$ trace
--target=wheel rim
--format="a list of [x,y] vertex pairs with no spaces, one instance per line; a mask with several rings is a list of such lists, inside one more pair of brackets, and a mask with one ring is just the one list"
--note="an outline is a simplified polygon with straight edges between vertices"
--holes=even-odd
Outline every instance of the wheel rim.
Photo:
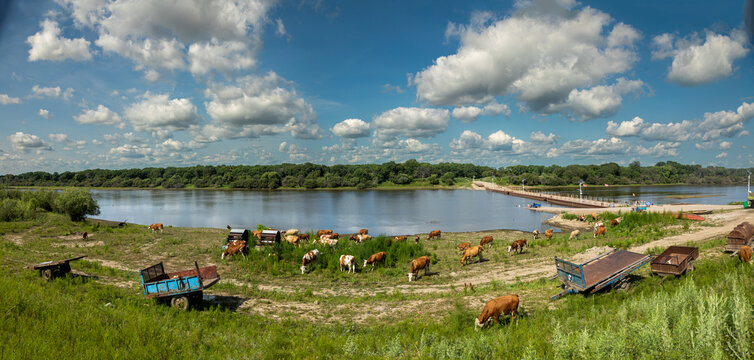
[[41,273],[42,277],[46,280],[50,280],[52,278],[53,274],[51,269],[43,269]]
[[188,297],[182,296],[178,296],[180,297],[175,297],[172,299],[172,303],[173,307],[174,307],[181,310],[187,310],[189,306],[189,301]]

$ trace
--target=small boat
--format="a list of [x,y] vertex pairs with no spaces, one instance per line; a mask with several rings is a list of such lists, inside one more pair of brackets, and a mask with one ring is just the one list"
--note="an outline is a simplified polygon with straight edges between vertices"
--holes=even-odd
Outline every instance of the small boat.
[[532,203],[527,206],[530,208],[540,208],[541,206],[541,204],[539,203]]
[[706,219],[705,218],[699,215],[698,215],[691,213],[680,213],[682,214],[677,213],[673,213],[673,217],[690,220],[702,221]]

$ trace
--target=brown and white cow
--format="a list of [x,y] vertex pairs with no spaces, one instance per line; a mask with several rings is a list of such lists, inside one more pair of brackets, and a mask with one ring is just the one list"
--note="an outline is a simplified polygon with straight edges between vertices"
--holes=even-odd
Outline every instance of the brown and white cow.
[[420,241],[420,236],[418,235],[416,235],[414,239],[414,240],[417,245]]
[[551,228],[547,230],[546,230],[544,234],[547,239],[547,240],[551,240],[552,236],[553,236],[554,232],[552,228]]
[[392,240],[392,242],[401,242],[406,240],[408,238],[405,236],[394,236]]
[[464,266],[467,260],[471,259],[473,262],[473,257],[478,257],[480,262],[482,261],[482,256],[483,248],[480,244],[479,246],[470,247],[465,250],[463,255],[460,261],[462,267],[463,266]]
[[370,264],[371,264],[371,269],[373,272],[376,263],[381,262],[385,263],[384,262],[386,258],[386,252],[382,251],[382,252],[375,253],[371,255],[368,259],[364,260],[364,266],[362,267],[365,267]]
[[574,230],[570,233],[569,240],[578,239],[579,233],[580,235],[580,230],[576,229],[578,230]]
[[595,239],[598,235],[602,235],[604,237],[606,237],[606,227],[604,226],[600,226],[602,227],[597,228],[594,233],[594,237]]
[[598,214],[595,212],[594,212],[591,214],[594,220],[596,221],[598,218]]
[[365,229],[360,229],[358,233],[360,235],[364,235],[368,234],[368,229],[364,228]]
[[162,233],[163,231],[163,224],[161,223],[155,223],[148,226],[148,227],[152,232],[153,233],[158,230]]
[[300,232],[299,231],[298,229],[289,229],[285,231],[284,235],[288,236],[291,235],[296,235]]
[[332,248],[338,248],[338,244],[339,240],[336,238],[326,238],[320,240],[320,244],[327,245]]
[[515,295],[505,295],[491,300],[486,303],[480,315],[475,320],[475,330],[483,329],[490,321],[494,321],[495,323],[499,323],[499,316],[504,315],[511,314],[511,320],[516,317],[519,304],[519,296],[514,294]]
[[486,245],[490,245],[487,247],[491,248],[493,244],[493,240],[494,240],[493,236],[484,236],[486,237],[482,237],[480,241],[480,246]]
[[434,230],[429,233],[427,241],[428,240],[430,240],[434,238],[441,238],[441,230]]
[[294,246],[298,246],[299,244],[299,237],[296,235],[287,235],[286,237],[285,235],[285,240],[290,244]]
[[596,222],[594,226],[594,230],[595,232],[601,227],[605,227],[604,223],[601,221],[597,222]]
[[315,249],[308,252],[303,256],[301,269],[302,274],[304,274],[308,265],[312,265],[318,263],[319,251]]
[[226,250],[221,254],[221,259],[223,259],[227,256],[234,255],[240,253],[245,259],[245,253],[247,249],[247,245],[246,241],[240,240],[233,240],[228,243]]
[[408,274],[409,282],[413,281],[413,279],[418,277],[418,271],[424,268],[424,275],[429,274],[430,266],[431,261],[429,256],[423,256],[415,259],[411,262],[410,272]]
[[357,243],[361,243],[372,238],[370,235],[366,234],[356,234],[358,235],[353,235],[349,237],[349,240],[352,240],[356,242]]
[[611,227],[613,227],[617,226],[620,222],[620,218],[615,218],[617,219],[612,219],[610,222]]
[[745,263],[749,263],[751,259],[752,251],[750,247],[748,246],[744,246],[742,247],[741,247],[738,253],[739,258],[741,262]]
[[329,230],[323,229],[321,230],[320,230],[316,233],[316,237],[321,237],[321,235],[330,234],[334,233],[333,232],[333,230]]
[[252,231],[251,233],[254,238],[259,239],[261,238],[262,231],[260,230],[258,231],[254,230],[256,231]]
[[343,267],[346,267],[346,271],[349,272],[354,273],[355,271],[355,260],[354,256],[350,255],[341,255],[339,259],[340,269],[342,271],[343,271]]
[[508,248],[508,252],[509,254],[512,250],[515,253],[520,253],[526,250],[527,246],[527,240],[525,239],[521,239],[514,241]]
[[586,215],[579,215],[577,218],[578,222],[579,221],[585,222],[586,220]]
[[535,240],[538,238],[539,234],[539,230],[536,229],[532,231],[534,241]]
[[470,243],[469,242],[465,242],[457,245],[457,248],[459,252],[459,255],[464,253],[465,250],[470,247]]
[[85,240],[89,239],[88,238],[88,233],[86,232],[85,231],[82,235],[82,239]]

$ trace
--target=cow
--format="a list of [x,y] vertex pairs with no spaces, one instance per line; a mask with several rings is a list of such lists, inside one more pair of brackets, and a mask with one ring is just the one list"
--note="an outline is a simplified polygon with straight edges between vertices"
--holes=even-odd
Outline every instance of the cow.
[[584,215],[579,215],[577,218],[578,222],[579,221],[585,222],[586,220],[586,216]]
[[539,235],[539,231],[536,229],[532,231],[534,241],[535,240],[537,239]]
[[519,304],[519,296],[514,294],[515,295],[505,295],[491,300],[486,303],[480,315],[475,320],[475,330],[483,329],[490,321],[494,321],[495,323],[499,323],[499,316],[504,315],[511,314],[511,320],[516,317]]
[[86,232],[85,231],[82,235],[82,239],[85,240],[89,239],[88,238],[88,233]]
[[375,253],[371,255],[368,259],[364,260],[364,266],[362,267],[365,267],[370,264],[371,264],[371,269],[373,272],[376,263],[381,262],[385,263],[384,262],[386,258],[386,252],[382,251],[382,252]]
[[602,235],[604,237],[606,237],[606,227],[602,226],[602,227],[597,228],[594,233],[594,237],[595,239],[598,235]]
[[368,234],[368,229],[364,228],[365,229],[360,229],[358,233],[360,235],[364,235]]
[[321,237],[321,235],[330,234],[334,233],[333,232],[332,230],[327,230],[321,229],[323,230],[319,230],[316,234],[317,237]]
[[487,247],[491,248],[494,239],[493,236],[484,236],[486,237],[482,237],[480,241],[480,246],[486,245],[490,245]]
[[308,242],[310,237],[309,233],[301,233],[297,235],[299,240],[299,241],[306,240]]
[[296,235],[300,232],[299,231],[298,229],[290,229],[285,231],[284,235],[288,236],[289,235]]
[[356,235],[351,235],[348,240],[352,240],[356,242],[357,243],[361,243],[372,238],[370,235],[366,234],[360,234]]
[[331,239],[338,239],[340,238],[340,234],[338,233],[332,232],[334,233],[329,234]]
[[414,240],[416,244],[419,244],[420,240],[420,236],[418,235],[416,236],[415,236]]
[[428,240],[430,240],[434,238],[441,238],[441,230],[434,230],[429,233],[427,241]]
[[466,242],[462,243],[457,245],[457,246],[459,253],[459,255],[463,254],[466,249],[470,247],[470,243],[469,242]]
[[320,240],[320,243],[323,244],[327,245],[332,248],[338,248],[338,239],[328,238]]
[[328,234],[322,234],[324,235],[320,235],[319,238],[318,242],[321,243],[325,240],[333,239],[332,235]]
[[297,246],[299,245],[299,237],[296,235],[287,235],[286,237],[285,235],[285,240],[292,245]]
[[569,240],[578,239],[579,233],[580,235],[580,230],[576,229],[578,230],[575,230],[570,233]]
[[425,276],[429,273],[430,267],[430,256],[423,256],[413,260],[411,263],[410,271],[408,275],[410,283],[415,278],[417,278],[419,270],[424,269]]
[[614,227],[621,223],[621,218],[615,218],[617,219],[612,219],[610,222],[611,227]]
[[520,253],[526,250],[527,246],[527,240],[525,239],[521,239],[514,241],[508,248],[508,252],[509,254],[512,250],[515,253]]
[[482,256],[483,248],[480,244],[479,246],[476,246],[468,248],[464,251],[464,254],[460,260],[461,266],[464,266],[467,260],[471,259],[473,262],[473,257],[478,257],[480,262],[482,261]]
[[247,245],[246,241],[242,240],[233,240],[228,243],[226,250],[221,254],[221,260],[228,256],[240,253],[245,259],[245,253],[247,249]]
[[739,258],[742,263],[749,263],[751,259],[751,248],[748,246],[744,246],[742,247],[741,247],[738,253]]
[[350,255],[341,255],[339,259],[340,269],[342,272],[344,266],[346,267],[346,271],[349,272],[354,273],[355,271],[355,260],[354,256]]
[[406,240],[408,238],[405,236],[394,236],[392,240],[392,242],[401,242]]
[[604,223],[601,221],[596,223],[595,223],[594,227],[594,231],[596,232],[598,228],[603,227],[605,227]]
[[318,260],[319,254],[319,250],[315,249],[308,252],[303,256],[301,269],[303,275],[306,271],[306,266],[312,264],[316,264]]
[[597,220],[598,216],[598,214],[594,212],[593,211],[591,215],[595,221]]
[[149,225],[147,228],[151,230],[152,232],[153,233],[158,230],[162,233],[163,231],[163,224],[161,223],[156,223]]
[[553,229],[551,228],[547,230],[546,230],[544,234],[547,239],[547,240],[551,240],[551,239],[553,235]]
[[258,231],[252,231],[251,233],[254,238],[260,239],[261,237],[262,231],[260,230]]

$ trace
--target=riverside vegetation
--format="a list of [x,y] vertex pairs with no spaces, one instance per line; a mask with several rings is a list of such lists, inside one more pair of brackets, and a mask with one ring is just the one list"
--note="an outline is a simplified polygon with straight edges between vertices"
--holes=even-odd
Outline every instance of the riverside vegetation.
[[[754,266],[745,266],[718,251],[725,240],[719,237],[699,244],[702,255],[691,274],[678,278],[650,277],[646,266],[636,273],[630,290],[606,292],[591,296],[571,295],[552,303],[546,299],[559,291],[559,282],[540,277],[478,283],[474,291],[458,288],[451,273],[493,275],[498,269],[527,267],[542,258],[552,268],[552,254],[577,254],[585,249],[621,241],[628,247],[640,235],[647,241],[685,231],[699,225],[660,214],[624,214],[622,223],[604,239],[593,239],[590,235],[568,242],[568,234],[557,233],[552,241],[536,240],[524,255],[509,257],[504,248],[513,239],[531,235],[512,231],[495,231],[495,246],[485,254],[486,261],[459,268],[454,243],[478,240],[480,233],[443,233],[442,240],[394,243],[383,235],[358,246],[344,239],[341,250],[324,250],[322,262],[305,275],[297,273],[301,253],[313,245],[295,248],[285,244],[221,262],[219,249],[224,240],[224,230],[166,227],[164,234],[150,234],[140,225],[111,226],[90,220],[74,222],[67,216],[38,208],[28,217],[0,223],[0,352],[8,359],[53,357],[64,358],[359,358],[556,358],[633,359],[638,358],[747,359],[752,357],[754,285]],[[185,313],[142,297],[134,270],[162,260],[171,271],[193,267],[193,259],[203,264],[217,264],[223,281],[208,291],[216,297]],[[521,317],[477,333],[472,323],[485,300],[510,292],[522,295]],[[363,270],[351,275],[337,271],[336,256],[347,252],[359,256],[378,250],[388,250],[394,257],[374,272]],[[76,274],[46,283],[23,265],[76,254],[89,255],[88,259],[72,263]],[[434,257],[433,274],[407,285],[407,259],[426,254]],[[83,242],[78,234],[87,230],[92,238]],[[383,316],[393,308],[403,310]]]

